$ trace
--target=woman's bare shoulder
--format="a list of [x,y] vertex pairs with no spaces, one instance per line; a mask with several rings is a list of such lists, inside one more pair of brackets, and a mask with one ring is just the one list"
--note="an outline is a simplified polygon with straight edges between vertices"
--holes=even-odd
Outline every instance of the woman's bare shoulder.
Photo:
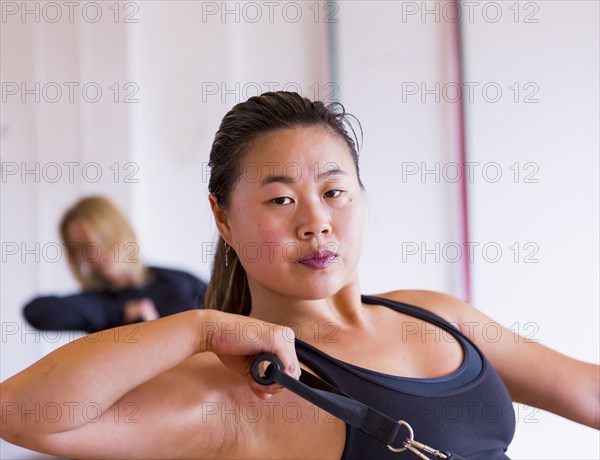
[[436,291],[422,290],[397,290],[374,295],[372,296],[384,298],[416,306],[432,312],[451,323],[456,324],[460,321],[463,316],[465,308],[471,307],[469,304],[451,295]]

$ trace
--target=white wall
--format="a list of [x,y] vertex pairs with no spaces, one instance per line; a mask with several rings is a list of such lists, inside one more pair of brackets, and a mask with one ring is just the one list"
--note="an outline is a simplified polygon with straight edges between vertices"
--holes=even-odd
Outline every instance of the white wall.
[[[432,165],[459,160],[454,135],[457,121],[451,104],[423,104],[418,96],[408,97],[403,82],[448,81],[451,76],[448,59],[451,25],[444,23],[414,21],[401,24],[403,2],[385,2],[341,2],[338,23],[341,100],[361,120],[365,134],[364,147],[361,153],[361,169],[367,193],[369,216],[362,263],[362,283],[366,292],[381,292],[398,289],[428,289],[446,292],[464,298],[461,264],[447,263],[433,255],[422,260],[424,250],[435,248],[435,241],[460,241],[460,227],[458,218],[460,214],[458,184],[438,181],[430,174],[430,182],[421,182],[422,162]],[[357,32],[369,28],[369,34]]]
[[[504,250],[503,257],[495,264],[480,258],[474,262],[474,305],[489,312],[498,321],[567,355],[595,363],[599,362],[599,208],[599,56],[599,3],[583,1],[543,1],[520,7],[519,23],[514,22],[515,10],[503,9],[506,20],[491,24],[481,20],[465,24],[466,81],[496,84],[503,89],[503,97],[496,103],[488,103],[480,96],[467,106],[469,158],[484,165],[495,163],[501,167],[503,176],[497,183],[492,182],[492,167],[488,178],[479,175],[470,187],[472,240],[483,244],[494,242]],[[520,406],[517,412],[517,435],[509,453],[521,458],[600,458],[600,436],[598,431],[576,425],[555,415]],[[569,441],[539,451],[549,440],[568,437]],[[515,177],[514,163],[519,163],[519,178]],[[524,102],[529,94],[539,102]],[[528,254],[532,256],[529,264],[524,262]],[[520,249],[517,260],[515,242]],[[520,90],[517,98],[515,81]]]
[[[12,95],[2,104],[0,145],[3,165],[19,163],[79,162],[73,183],[63,166],[63,178],[54,184],[44,178],[9,176],[1,184],[3,258],[0,291],[2,332],[0,379],[8,378],[56,346],[56,335],[35,334],[24,326],[19,308],[38,292],[69,292],[75,288],[64,259],[50,262],[51,254],[9,255],[10,243],[45,246],[59,241],[56,228],[61,212],[83,194],[105,193],[115,200],[133,219],[145,258],[152,263],[181,267],[208,278],[211,257],[205,250],[215,235],[206,200],[208,152],[220,119],[231,106],[258,91],[297,87],[308,96],[330,97],[326,13],[332,13],[338,38],[339,92],[334,96],[361,120],[365,134],[361,168],[368,204],[367,236],[360,268],[364,293],[406,288],[434,289],[464,297],[461,264],[447,261],[441,253],[420,257],[406,252],[408,242],[431,249],[436,244],[461,243],[457,185],[445,176],[402,175],[415,163],[431,168],[457,161],[455,103],[406,93],[406,82],[446,85],[454,80],[449,55],[452,23],[446,20],[442,3],[438,22],[433,14],[422,16],[423,2],[341,2],[337,11],[327,4],[300,3],[302,18],[293,23],[294,9],[275,9],[272,23],[262,2],[262,19],[252,23],[255,11],[231,1],[240,13],[206,15],[215,4],[183,1],[120,4],[119,21],[115,23],[111,3],[102,3],[103,18],[96,23],[87,22],[78,9],[72,24],[65,13],[59,22],[7,16],[1,25],[1,82],[59,82],[98,83],[104,96],[94,105],[83,100],[79,91],[73,104],[64,98],[55,104]],[[486,262],[478,251],[473,264],[473,304],[507,326],[518,324],[523,334],[527,322],[535,323],[535,337],[565,354],[598,363],[598,6],[596,2],[537,1],[537,9],[520,4],[517,24],[510,2],[501,2],[502,19],[491,23],[493,10],[476,9],[473,20],[465,26],[465,80],[481,84],[497,82],[505,92],[498,103],[488,103],[476,92],[474,102],[467,104],[468,161],[500,164],[503,180],[493,184],[479,173],[469,188],[471,242],[499,244],[504,253],[499,263]],[[514,458],[598,458],[598,432],[549,415],[519,409],[517,435],[509,453]],[[510,85],[516,81],[522,86],[529,81],[539,86],[538,104],[513,103]],[[512,163],[536,163],[538,183],[511,182]],[[102,178],[94,184],[81,175],[82,167],[93,162],[101,166]],[[523,264],[527,241],[537,244],[539,263]],[[32,456],[2,443],[0,458]],[[547,438],[567,438],[577,442],[548,445]],[[520,260],[514,263],[510,245],[519,242]],[[124,103],[123,98],[134,90],[135,103]],[[532,13],[539,23],[525,23],[526,14]],[[135,171],[134,182],[125,182],[125,174]],[[118,82],[119,100],[110,86]],[[126,13],[137,23],[123,23]],[[75,336],[64,333],[58,344]],[[115,161],[121,174],[115,180]]]

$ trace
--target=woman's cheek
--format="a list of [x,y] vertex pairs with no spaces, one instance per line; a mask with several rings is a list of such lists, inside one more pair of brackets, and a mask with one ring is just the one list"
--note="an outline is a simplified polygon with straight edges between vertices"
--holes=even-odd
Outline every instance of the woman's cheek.
[[346,221],[346,224],[340,227],[340,231],[342,232],[340,244],[346,246],[339,248],[346,253],[349,250],[358,252],[357,256],[358,258],[362,248],[364,233],[364,221],[356,215],[354,215]]
[[257,227],[257,231],[246,235],[243,241],[239,241],[236,250],[240,259],[249,264],[255,266],[259,265],[265,268],[281,260],[282,253],[282,249],[285,245],[284,237],[278,231],[263,227]]

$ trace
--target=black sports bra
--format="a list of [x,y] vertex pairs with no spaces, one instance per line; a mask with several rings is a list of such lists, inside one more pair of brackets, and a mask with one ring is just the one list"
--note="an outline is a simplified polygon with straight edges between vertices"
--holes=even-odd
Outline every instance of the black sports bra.
[[[371,406],[392,418],[406,420],[414,429],[416,439],[437,449],[455,452],[468,460],[481,458],[486,460],[507,459],[505,452],[514,435],[515,417],[511,399],[502,381],[491,365],[476,346],[458,330],[442,318],[422,308],[377,297],[361,296],[364,303],[381,305],[433,324],[449,334],[462,345],[464,353],[464,358],[460,368],[450,374],[437,378],[408,378],[384,374],[347,363],[332,357],[303,341],[296,339],[296,350],[300,361],[308,366],[321,378],[353,398]],[[415,456],[409,452],[393,453],[379,441],[348,425],[343,459],[411,459]]]

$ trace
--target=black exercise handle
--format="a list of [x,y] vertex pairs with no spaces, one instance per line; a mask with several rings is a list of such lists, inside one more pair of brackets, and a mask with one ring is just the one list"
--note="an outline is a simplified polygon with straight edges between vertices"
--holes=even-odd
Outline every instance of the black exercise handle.
[[[270,353],[261,353],[255,357],[251,365],[251,374],[254,380],[259,384],[267,386],[277,382],[271,377],[275,370],[275,374],[281,373],[282,369],[281,361],[274,355]],[[258,366],[264,362],[268,362],[269,364],[265,371],[265,375],[261,376]]]

